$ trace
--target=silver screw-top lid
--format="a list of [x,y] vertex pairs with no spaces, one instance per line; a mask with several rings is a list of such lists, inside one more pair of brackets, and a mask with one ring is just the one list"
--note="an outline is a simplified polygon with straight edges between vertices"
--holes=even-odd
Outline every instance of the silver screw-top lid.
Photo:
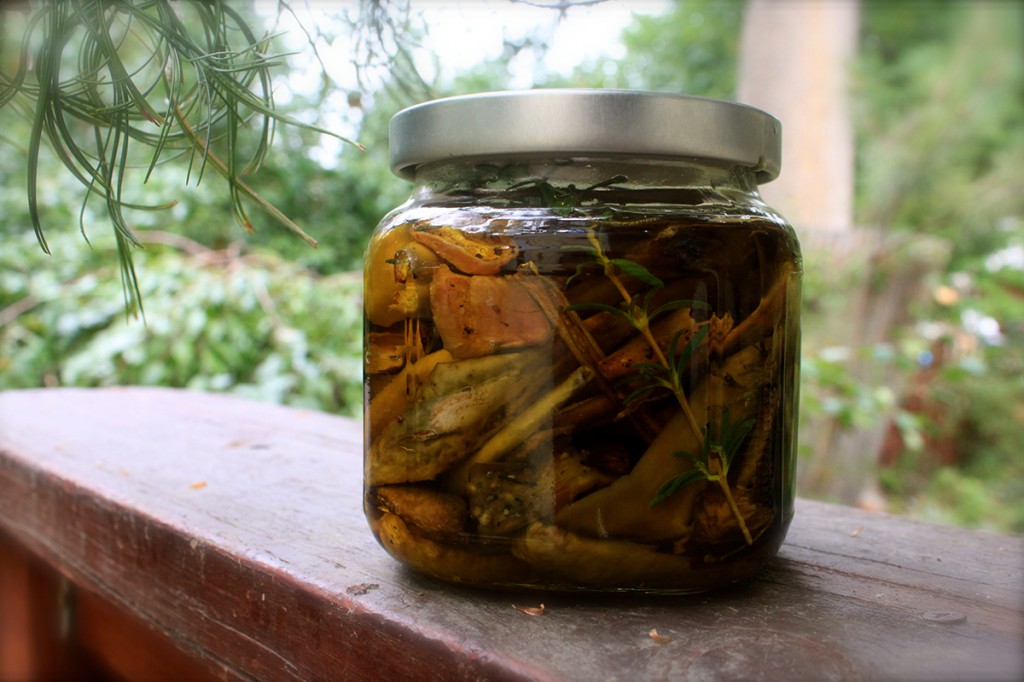
[[753,168],[760,184],[777,178],[781,164],[781,124],[775,117],[757,108],[733,102],[666,93],[591,89],[540,89],[467,95],[435,100],[403,109],[390,122],[390,160],[393,173],[408,179],[414,178],[416,167],[429,162],[467,158],[538,157],[623,157],[704,160]]

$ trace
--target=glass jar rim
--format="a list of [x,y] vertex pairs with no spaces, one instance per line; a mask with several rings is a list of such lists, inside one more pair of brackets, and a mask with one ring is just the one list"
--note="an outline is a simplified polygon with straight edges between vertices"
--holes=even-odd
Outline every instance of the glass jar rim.
[[390,121],[390,166],[397,176],[413,180],[417,166],[437,161],[478,158],[567,157],[615,157],[701,160],[752,168],[759,184],[776,179],[781,169],[781,122],[765,111],[736,102],[671,93],[604,89],[534,89],[480,93],[445,98],[418,104],[398,112]]

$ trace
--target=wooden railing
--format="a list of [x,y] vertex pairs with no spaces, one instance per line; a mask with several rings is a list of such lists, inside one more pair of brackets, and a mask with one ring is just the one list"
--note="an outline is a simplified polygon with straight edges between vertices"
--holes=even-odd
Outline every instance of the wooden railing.
[[[720,592],[690,597],[592,596],[479,592],[434,582],[407,572],[377,547],[361,511],[361,426],[351,420],[221,396],[172,390],[134,388],[91,390],[57,389],[0,393],[0,679],[167,679],[350,680],[413,679],[664,680],[1024,679],[1024,540],[800,500],[793,525],[778,558],[754,580]],[[515,608],[545,604],[540,616]]]

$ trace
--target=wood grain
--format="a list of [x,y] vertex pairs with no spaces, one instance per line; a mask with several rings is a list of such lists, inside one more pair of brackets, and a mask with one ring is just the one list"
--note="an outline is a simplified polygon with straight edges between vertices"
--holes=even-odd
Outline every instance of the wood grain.
[[[1024,540],[800,500],[793,526],[776,562],[752,581],[714,594],[691,597],[480,592],[442,584],[409,573],[387,556],[370,535],[361,510],[362,426],[352,420],[223,396],[162,389],[54,389],[0,393],[0,531],[69,578],[93,609],[113,609],[214,679],[383,679],[689,680],[1024,679]],[[95,636],[86,644],[100,656],[118,645]],[[532,617],[514,608],[544,603],[544,614]]]

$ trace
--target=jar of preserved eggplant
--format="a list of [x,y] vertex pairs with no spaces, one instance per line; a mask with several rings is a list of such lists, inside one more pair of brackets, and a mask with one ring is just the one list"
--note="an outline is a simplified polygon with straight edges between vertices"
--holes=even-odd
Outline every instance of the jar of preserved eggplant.
[[798,393],[801,257],[793,229],[759,196],[758,185],[776,177],[780,168],[780,124],[764,111],[735,103],[668,94],[599,90],[537,90],[461,96],[404,109],[391,122],[391,168],[415,184],[411,200],[386,216],[369,241],[365,265],[365,511],[376,538],[391,555],[413,569],[444,580],[485,587],[666,592],[700,592],[750,577],[777,552],[792,517]]

